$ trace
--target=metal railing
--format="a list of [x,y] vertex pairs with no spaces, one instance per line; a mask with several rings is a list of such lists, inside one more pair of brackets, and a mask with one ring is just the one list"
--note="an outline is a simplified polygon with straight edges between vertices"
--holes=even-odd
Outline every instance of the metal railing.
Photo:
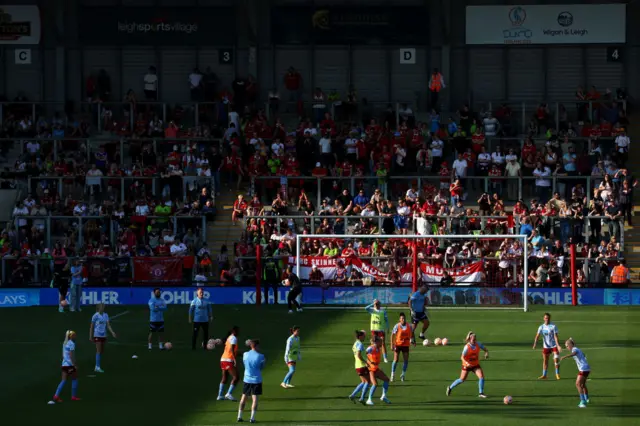
[[[70,229],[77,232],[75,244],[78,248],[82,248],[87,238],[87,223],[95,224],[95,229],[102,234],[108,235],[111,245],[115,246],[118,233],[128,225],[135,223],[129,218],[120,220],[111,216],[55,216],[51,215],[41,216],[27,216],[17,215],[13,217],[14,228],[22,228],[21,223],[25,220],[27,228],[34,228],[44,236],[44,243],[46,247],[53,247],[56,239],[61,240],[65,238],[64,231]],[[145,217],[145,222],[140,221],[136,222],[141,225],[150,225],[155,228],[164,229],[171,229],[174,236],[191,228],[199,228],[201,242],[206,242],[207,236],[206,216],[158,216],[150,215]],[[26,235],[18,234],[18,243],[22,243]],[[62,230],[62,235],[56,232]]]
[[[385,179],[368,176],[352,176],[348,177],[332,176],[319,177],[299,176],[286,177],[282,176],[251,176],[251,187],[256,192],[261,189],[260,184],[270,182],[267,186],[271,186],[278,192],[285,193],[290,181],[299,181],[303,183],[302,187],[315,191],[315,206],[320,206],[325,198],[334,199],[344,188],[354,195],[362,188],[370,199],[374,190],[379,189],[383,200],[391,199],[393,195],[403,198],[408,188],[415,187],[420,193],[424,193],[425,185],[430,185],[438,192],[442,189],[449,193],[449,184],[453,182],[453,177],[413,175],[414,176],[390,176]],[[547,196],[549,200],[554,192],[559,192],[563,195],[577,184],[583,184],[587,205],[591,198],[595,183],[602,181],[603,177],[581,176],[561,176],[555,175],[540,179],[533,176],[512,177],[502,176],[468,176],[462,179],[466,182],[465,190],[470,194],[495,193],[502,195],[509,190],[509,184],[513,184],[513,200],[523,199],[527,193],[529,197],[541,198],[534,191],[529,191],[536,180],[544,180],[549,183]],[[333,185],[336,180],[338,189],[334,190]],[[478,183],[477,190],[473,189],[474,183]]]
[[[219,115],[226,121],[230,106],[221,102],[194,102],[190,101],[174,103],[164,102],[134,101],[124,100],[123,101],[97,102],[79,102],[79,111],[72,111],[78,116],[88,116],[91,122],[99,131],[106,130],[110,122],[126,123],[131,129],[135,128],[135,124],[139,113],[152,114],[161,119],[165,124],[171,121],[190,126],[198,126],[202,120],[216,122]],[[26,116],[35,124],[40,116],[50,117],[57,114],[64,124],[68,126],[67,104],[62,102],[28,101],[26,102],[0,102],[0,125],[10,112],[20,118]],[[224,114],[218,114],[220,108],[224,109]]]
[[[508,215],[499,216],[489,215],[466,216],[458,218],[448,214],[422,218],[414,214],[405,218],[410,234],[419,234],[422,229],[426,240],[432,235],[443,235],[433,231],[433,224],[444,223],[444,235],[449,233],[456,234],[458,230],[463,230],[468,233],[471,240],[478,235],[488,235],[484,232],[494,226],[500,226],[507,229],[505,233],[519,235],[522,224],[520,217]],[[296,232],[308,231],[312,234],[316,234],[323,221],[327,220],[332,228],[331,234],[341,235],[358,233],[356,229],[361,221],[369,221],[376,224],[375,234],[379,234],[382,239],[386,235],[382,233],[384,220],[393,220],[396,215],[388,216],[367,216],[323,215],[317,214],[308,216],[280,215],[246,215],[245,220],[249,227],[251,219],[277,222],[281,224],[286,223],[286,228]],[[593,233],[591,220],[608,220],[607,216],[586,216],[581,219],[563,218],[556,216],[546,216],[540,219],[540,224],[549,228],[555,238],[565,243],[578,232],[585,242],[597,237]],[[620,249],[624,250],[624,220],[620,219],[618,223]],[[599,238],[605,233],[609,234],[609,226],[601,226]],[[336,231],[335,221],[344,221],[344,226],[339,226]],[[426,224],[419,229],[418,220],[425,220]],[[470,221],[478,221],[477,226],[468,227]],[[393,231],[398,229],[394,221]],[[373,234],[372,230],[362,234]]]
[[[169,181],[170,177],[161,177],[156,174],[152,176],[87,176],[83,175],[77,176],[73,175],[67,176],[49,176],[27,177],[29,188],[33,191],[38,183],[44,188],[52,188],[61,200],[68,195],[83,195],[78,198],[85,199],[87,194],[95,199],[112,197],[121,203],[125,203],[128,198],[146,195],[156,197],[169,197],[174,200],[180,198],[187,202],[189,192],[188,187],[192,182],[200,187],[210,187],[209,195],[213,197],[214,192],[214,176],[178,176],[180,180],[180,188],[173,187]],[[174,194],[177,189],[181,195]]]
[[[481,120],[489,111],[500,120],[503,128],[507,125],[516,133],[527,134],[530,122],[534,120],[536,124],[548,128],[554,128],[557,132],[568,123],[586,122],[587,121],[599,123],[602,118],[613,124],[618,120],[618,111],[627,111],[627,100],[610,99],[606,100],[604,98],[599,100],[583,101],[575,99],[563,100],[546,103],[540,102],[509,100],[473,101],[474,111],[478,111]],[[538,122],[537,117],[538,108],[544,103],[548,106],[545,110],[545,118]],[[502,106],[506,106],[511,112],[510,116],[506,118],[500,115]]]

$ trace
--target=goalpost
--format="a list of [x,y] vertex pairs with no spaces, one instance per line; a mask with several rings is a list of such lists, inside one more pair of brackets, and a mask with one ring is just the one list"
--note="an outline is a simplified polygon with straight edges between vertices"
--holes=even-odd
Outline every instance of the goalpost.
[[[295,272],[304,281],[314,265],[332,274],[339,262],[341,267],[356,268],[367,280],[364,287],[352,287],[351,293],[361,292],[394,294],[417,290],[418,286],[423,284],[429,286],[428,295],[434,295],[429,300],[437,299],[444,305],[459,305],[460,299],[464,305],[467,298],[472,301],[463,307],[469,308],[473,304],[484,309],[500,306],[500,309],[523,309],[526,313],[529,308],[528,274],[529,275],[527,236],[522,234],[512,235],[507,234],[493,235],[373,235],[344,234],[297,234],[295,241]],[[304,241],[320,240],[325,243],[343,241],[342,249],[350,242],[360,242],[367,245],[371,240],[385,241],[402,240],[406,242],[410,253],[406,262],[402,268],[395,267],[403,277],[411,277],[398,286],[388,285],[366,287],[369,282],[383,275],[374,264],[389,262],[388,258],[372,257],[372,262],[368,262],[355,255],[329,258],[320,256],[301,256]],[[448,248],[455,245],[476,243],[481,245],[501,246],[500,240],[519,241],[522,257],[505,259],[496,257],[488,258],[484,252],[482,259],[460,260],[465,266],[446,268],[438,265],[432,259],[425,259],[417,253],[423,250],[428,240],[434,240],[442,250],[443,243]],[[510,276],[511,287],[496,287],[487,281],[489,264],[500,277]],[[445,269],[454,282],[450,287],[440,287],[439,277],[443,276]],[[343,304],[364,304],[364,298],[355,298]],[[484,282],[477,281],[479,276],[486,277]],[[366,288],[378,290],[368,292]],[[349,293],[343,290],[340,294]],[[522,272],[518,274],[518,266]],[[466,281],[471,275],[473,279]]]

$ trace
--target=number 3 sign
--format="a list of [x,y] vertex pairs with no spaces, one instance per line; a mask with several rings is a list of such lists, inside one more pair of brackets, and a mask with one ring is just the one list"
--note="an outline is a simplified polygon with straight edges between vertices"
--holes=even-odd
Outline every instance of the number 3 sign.
[[231,49],[219,49],[219,64],[224,65],[228,65],[233,64],[233,50]]

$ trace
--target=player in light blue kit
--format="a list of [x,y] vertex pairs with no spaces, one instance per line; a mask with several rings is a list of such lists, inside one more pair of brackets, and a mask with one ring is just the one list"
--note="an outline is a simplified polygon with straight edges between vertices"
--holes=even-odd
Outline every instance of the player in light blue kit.
[[579,408],[586,408],[588,403],[590,402],[586,382],[591,370],[584,353],[580,349],[575,346],[575,343],[571,337],[565,343],[565,347],[569,350],[570,354],[566,355],[559,360],[561,361],[568,358],[573,357],[578,367],[578,375],[576,381],[576,387],[579,393],[580,399]]
[[251,395],[252,401],[251,414],[250,423],[256,423],[255,416],[258,407],[258,400],[260,395],[262,395],[262,371],[265,365],[265,356],[259,352],[259,340],[255,339],[251,339],[246,342],[251,349],[243,354],[244,371],[243,386],[243,394],[240,401],[237,422],[243,422],[242,417],[247,398]]
[[162,350],[164,349],[163,337],[165,329],[164,322],[164,313],[167,309],[167,304],[161,297],[161,289],[155,288],[153,294],[148,303],[150,314],[150,319],[148,341],[148,349],[152,350],[152,338],[154,333],[157,333],[159,349]]
[[553,352],[554,356],[555,371],[556,379],[560,381],[559,368],[559,354],[561,350],[560,344],[558,338],[558,330],[554,323],[550,323],[551,315],[548,313],[544,313],[544,323],[539,327],[534,340],[533,349],[536,349],[538,339],[541,334],[543,337],[543,372],[539,379],[544,380],[547,378],[548,363],[550,354]]
[[96,305],[96,312],[93,316],[91,322],[89,334],[90,336],[90,340],[96,344],[96,357],[95,372],[104,373],[104,372],[101,368],[101,358],[106,344],[107,330],[109,331],[114,338],[116,338],[116,334],[111,327],[108,314],[105,313],[105,303],[100,303]]
[[58,386],[52,401],[49,402],[49,404],[59,403],[63,402],[60,396],[68,378],[70,377],[72,381],[72,394],[71,401],[78,401],[81,399],[77,397],[77,389],[78,385],[77,376],[77,371],[75,353],[75,343],[76,333],[69,329],[65,334],[65,339],[63,345],[62,357],[63,357],[61,369],[62,369],[62,379]]
[[287,339],[285,351],[284,360],[288,368],[288,372],[280,386],[286,389],[295,387],[291,384],[291,380],[296,370],[296,363],[301,360],[300,337],[299,338],[300,327],[294,325],[290,330],[291,334],[289,338]]
[[189,309],[189,322],[193,324],[192,343],[192,350],[196,350],[196,343],[200,328],[203,332],[202,348],[207,351],[207,341],[209,338],[209,325],[213,318],[212,304],[208,300],[204,298],[204,289],[201,287],[196,290],[196,296],[191,303]]
[[422,322],[422,330],[419,335],[422,340],[426,339],[425,334],[430,324],[426,309],[427,302],[428,300],[426,295],[428,288],[425,284],[419,288],[419,290],[411,294],[408,301],[408,305],[411,311],[412,323],[417,328],[418,323]]

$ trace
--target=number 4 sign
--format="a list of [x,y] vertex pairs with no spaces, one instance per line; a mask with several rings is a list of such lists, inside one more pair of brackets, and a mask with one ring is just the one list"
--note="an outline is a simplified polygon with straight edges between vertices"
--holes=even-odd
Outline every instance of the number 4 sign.
[[231,49],[219,49],[219,64],[224,65],[229,65],[233,64],[233,50]]
[[607,62],[623,62],[623,48],[618,46],[609,46],[611,47],[607,47]]

